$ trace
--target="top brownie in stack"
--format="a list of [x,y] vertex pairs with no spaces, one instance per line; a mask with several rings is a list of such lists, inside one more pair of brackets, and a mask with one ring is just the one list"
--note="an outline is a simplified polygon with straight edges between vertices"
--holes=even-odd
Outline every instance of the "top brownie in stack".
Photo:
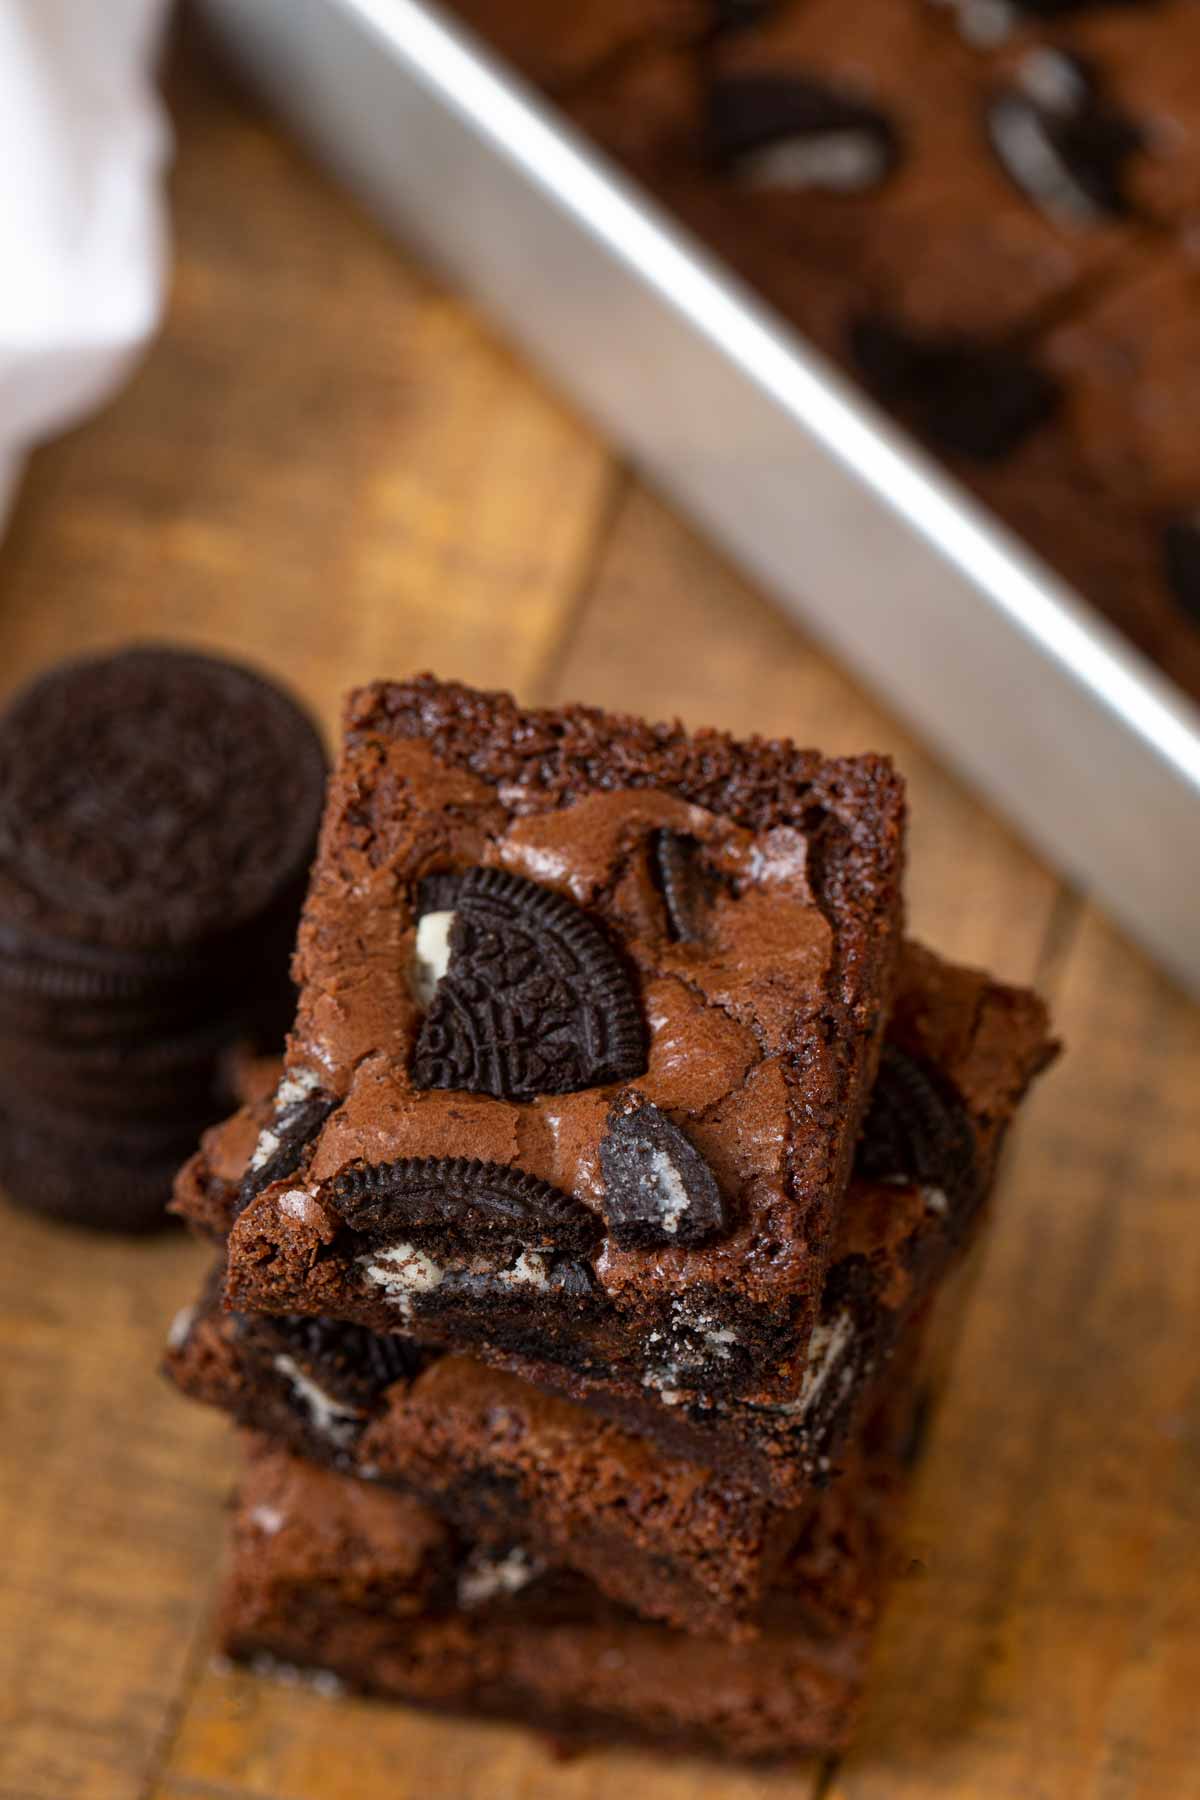
[[274,1118],[253,1158],[229,1244],[228,1299],[242,1310],[327,1316],[568,1373],[620,1374],[642,1388],[776,1404],[797,1398],[891,992],[898,943],[904,820],[903,786],[885,758],[826,759],[783,742],[737,741],[583,709],[523,712],[512,700],[428,679],[369,687],[351,699],[299,946],[300,1010]]

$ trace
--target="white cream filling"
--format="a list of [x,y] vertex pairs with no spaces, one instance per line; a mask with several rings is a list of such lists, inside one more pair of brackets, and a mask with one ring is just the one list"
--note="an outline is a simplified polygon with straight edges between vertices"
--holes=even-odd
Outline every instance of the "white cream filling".
[[426,913],[418,922],[411,981],[414,994],[420,1004],[427,1007],[431,1004],[438,985],[446,973],[450,957],[450,934],[455,915],[451,909]]
[[447,1270],[422,1250],[409,1243],[399,1243],[385,1249],[365,1254],[356,1259],[369,1281],[385,1290],[386,1298],[407,1316],[411,1314],[411,1302],[414,1296],[434,1291],[445,1280]]
[[794,190],[818,188],[838,192],[861,192],[880,184],[888,170],[889,148],[868,130],[849,129],[814,135],[800,135],[766,147],[744,158],[739,165],[739,178],[756,188]]
[[921,1189],[922,1200],[927,1211],[943,1217],[948,1215],[950,1210],[949,1198],[944,1190],[935,1186],[926,1186]]
[[540,1574],[545,1566],[540,1560],[533,1558],[519,1546],[500,1559],[479,1558],[464,1568],[458,1579],[457,1590],[459,1604],[465,1608],[473,1608],[486,1603],[501,1595],[511,1595],[520,1591]]
[[168,1348],[173,1351],[181,1350],[189,1336],[197,1315],[197,1308],[192,1304],[180,1309],[176,1314],[168,1331],[167,1342]]
[[[844,1309],[828,1324],[818,1325],[811,1334],[806,1370],[798,1398],[794,1402],[764,1406],[761,1410],[784,1416],[799,1415],[808,1411],[822,1393],[854,1337],[854,1320],[851,1311]],[[843,1393],[853,1378],[853,1367],[846,1367],[840,1381]]]
[[337,1445],[343,1446],[350,1442],[362,1421],[362,1413],[344,1404],[315,1383],[292,1357],[280,1353],[273,1358],[274,1369],[286,1378],[297,1397],[306,1403],[313,1429]]
[[254,1507],[250,1515],[251,1522],[263,1535],[272,1536],[277,1534],[284,1524],[284,1515],[279,1509],[263,1505]]
[[650,1157],[650,1176],[659,1206],[659,1222],[666,1233],[674,1235],[689,1211],[690,1199],[687,1189],[675,1166],[664,1151],[654,1147]]
[[[287,1110],[311,1096],[320,1085],[320,1079],[314,1071],[304,1068],[298,1068],[284,1076],[277,1087],[272,1104],[275,1121]],[[248,1166],[249,1172],[253,1172],[264,1165],[279,1149],[280,1139],[273,1125],[267,1125],[260,1133]]]
[[797,1404],[798,1410],[805,1410],[811,1406],[824,1389],[838,1363],[852,1341],[854,1334],[854,1319],[849,1310],[843,1309],[829,1325],[817,1325],[812,1334],[804,1379]]

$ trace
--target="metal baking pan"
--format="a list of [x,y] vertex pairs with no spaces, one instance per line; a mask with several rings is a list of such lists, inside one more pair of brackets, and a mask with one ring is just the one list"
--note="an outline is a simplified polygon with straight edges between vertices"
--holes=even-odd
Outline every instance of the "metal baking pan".
[[315,149],[400,235],[472,293],[629,456],[1063,869],[1189,985],[1200,992],[1200,712],[703,249],[464,30],[418,0],[206,0],[207,8],[245,70]]

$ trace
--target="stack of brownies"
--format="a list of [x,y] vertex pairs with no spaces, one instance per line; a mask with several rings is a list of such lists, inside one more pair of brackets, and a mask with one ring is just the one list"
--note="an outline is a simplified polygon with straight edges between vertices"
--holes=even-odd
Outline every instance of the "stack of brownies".
[[326,1672],[361,1691],[484,1714],[524,1717],[567,1737],[629,1736],[753,1756],[838,1748],[852,1728],[922,1408],[930,1315],[985,1216],[1002,1139],[1026,1088],[1054,1051],[1038,999],[946,962],[902,937],[904,790],[886,758],[841,758],[574,708],[531,713],[500,697],[424,678],[353,695],[298,946],[300,1005],[285,1065],[231,1121],[209,1133],[178,1181],[176,1207],[219,1247],[209,1286],[174,1328],[167,1366],[184,1392],[222,1407],[251,1432],[219,1630],[232,1656]]

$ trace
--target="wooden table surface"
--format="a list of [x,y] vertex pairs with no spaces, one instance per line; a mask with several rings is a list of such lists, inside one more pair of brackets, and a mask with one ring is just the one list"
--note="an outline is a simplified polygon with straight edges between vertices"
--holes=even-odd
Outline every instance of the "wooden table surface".
[[134,382],[103,417],[38,455],[0,559],[0,668],[7,687],[57,656],[153,633],[248,656],[292,682],[331,726],[350,683],[425,666],[545,702],[571,697],[813,741],[832,751],[886,747],[912,783],[914,927],[945,951],[1042,985],[1071,1052],[1034,1098],[1013,1156],[954,1388],[923,1469],[909,1530],[912,1570],[890,1608],[860,1745],[837,1766],[750,1773],[614,1751],[560,1763],[531,1735],[324,1698],[214,1667],[207,1628],[234,1457],[223,1421],[174,1397],[155,1372],[166,1323],[196,1287],[205,1253],[176,1234],[148,1243],[103,1242],[6,1212],[0,1274],[0,1715],[2,1800],[671,1800],[788,1795],[843,1800],[1179,1800],[1200,1795],[1200,1015],[1088,903],[1065,887],[883,711],[648,492],[464,307],[413,267],[317,175],[193,45],[178,83],[177,275],[167,330]]

